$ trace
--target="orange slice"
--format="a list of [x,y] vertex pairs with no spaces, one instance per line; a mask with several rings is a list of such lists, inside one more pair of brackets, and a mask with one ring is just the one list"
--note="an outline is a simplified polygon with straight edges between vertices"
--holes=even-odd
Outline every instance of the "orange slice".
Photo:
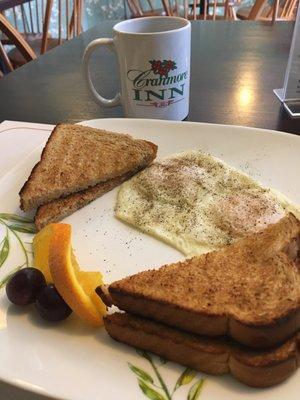
[[98,314],[100,314],[101,320],[101,325],[102,323],[102,318],[106,313],[106,307],[105,305],[95,291],[96,287],[102,285],[103,283],[102,274],[99,272],[82,271],[78,271],[76,274],[79,281],[85,293],[89,295],[93,303],[98,311]]
[[72,251],[71,242],[71,226],[67,224],[54,224],[53,229],[53,233],[50,241],[49,252],[49,268],[55,286],[60,294],[75,313],[85,321],[91,325],[96,326],[102,325],[102,318],[106,311],[106,307],[95,293],[95,288],[103,283],[101,272],[86,272],[78,270],[78,264],[73,262],[75,258]]
[[43,273],[47,283],[53,283],[49,268],[49,249],[50,241],[52,237],[53,233],[53,228],[54,224],[50,224],[45,227],[38,233],[35,236],[33,240],[33,254],[34,252],[33,263],[34,267],[38,269]]
[[[33,241],[33,266],[41,271],[44,275],[47,283],[54,283],[50,272],[49,265],[49,250],[50,242],[52,238],[53,234],[53,228],[55,224],[50,224],[45,226],[42,230],[35,235]],[[78,271],[80,270],[79,265],[73,252],[73,249],[71,249],[72,255],[72,263],[75,270]]]
[[52,224],[47,226],[36,235],[34,239],[34,266],[40,269],[44,274],[48,283],[50,282],[54,284],[60,294],[73,311],[82,319],[91,325],[96,326],[102,325],[102,319],[106,312],[106,307],[99,297],[95,292],[95,288],[103,283],[102,274],[98,272],[81,271],[72,249],[71,244],[71,226],[68,224]]

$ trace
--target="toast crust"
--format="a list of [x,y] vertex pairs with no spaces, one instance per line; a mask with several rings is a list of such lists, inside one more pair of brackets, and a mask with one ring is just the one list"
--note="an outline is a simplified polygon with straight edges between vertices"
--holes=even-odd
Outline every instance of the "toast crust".
[[244,384],[255,387],[268,387],[279,383],[285,380],[298,368],[299,347],[299,337],[294,337],[278,347],[267,350],[251,350],[225,338],[214,339],[186,333],[159,323],[125,313],[115,313],[104,318],[104,325],[109,335],[116,340],[141,349],[152,352],[167,359],[206,373],[217,375],[229,373]]
[[120,309],[152,319],[197,334],[212,336],[228,335],[244,345],[260,348],[269,347],[284,341],[295,334],[300,328],[300,274],[297,259],[290,259],[290,244],[299,241],[300,222],[290,213],[277,223],[224,249],[177,263],[164,266],[157,270],[149,270],[115,282],[109,286],[109,292],[115,305]]
[[54,200],[88,188],[122,175],[140,166],[146,166],[156,157],[157,146],[151,142],[133,138],[127,135],[76,125],[59,124],[54,128],[42,152],[40,161],[35,165],[28,179],[20,190],[20,207],[24,212]]

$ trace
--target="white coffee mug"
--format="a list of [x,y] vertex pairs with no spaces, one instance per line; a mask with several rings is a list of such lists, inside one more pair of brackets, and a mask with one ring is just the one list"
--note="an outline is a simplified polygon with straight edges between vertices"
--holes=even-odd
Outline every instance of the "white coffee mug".
[[[114,39],[102,38],[92,41],[86,48],[83,59],[84,73],[88,86],[95,101],[100,105],[106,107],[112,107],[118,105],[123,105],[125,117],[177,120],[182,120],[187,117],[189,110],[190,60],[191,27],[189,21],[178,17],[146,17],[137,19],[127,20],[114,25]],[[103,97],[96,91],[91,79],[89,69],[89,60],[94,50],[101,45],[106,45],[117,54],[121,86],[121,91],[112,99],[107,99]]]

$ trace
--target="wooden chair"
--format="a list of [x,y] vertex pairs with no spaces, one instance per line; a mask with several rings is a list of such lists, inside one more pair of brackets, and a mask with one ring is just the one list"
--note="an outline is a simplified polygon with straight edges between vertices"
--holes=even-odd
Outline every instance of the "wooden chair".
[[147,8],[144,7],[145,2],[143,3],[139,0],[126,0],[127,5],[130,12],[130,18],[136,18],[148,16],[162,16],[166,15],[164,8],[155,9],[154,5],[152,0],[147,0]]
[[[34,51],[28,44],[23,37],[9,22],[0,12],[0,33],[3,33],[8,40],[15,46],[22,55],[27,62],[36,59],[36,55]],[[0,40],[0,58],[5,66],[7,71],[13,71],[14,67],[12,63],[7,54],[3,45]]]
[[[81,33],[82,29],[81,25],[82,13],[82,0],[71,0],[72,8],[69,0],[58,0],[58,8],[57,27],[58,35],[54,38],[49,35],[50,20],[52,16],[53,0],[22,0],[26,3],[14,7],[4,13],[8,14],[10,12],[14,22],[15,28],[19,31],[36,54],[40,55],[62,43],[64,40],[68,40],[73,37]],[[26,61],[17,48],[10,51],[8,54],[11,61],[15,66],[22,66]],[[4,38],[1,39],[3,45],[10,43]],[[21,22],[17,17],[17,12],[21,17]]]
[[236,13],[238,19],[245,20],[250,20],[271,21],[274,23],[275,21],[294,20],[296,15],[297,8],[300,0],[284,0],[280,2],[280,0],[274,0],[271,6],[267,0],[256,0],[252,7],[242,7],[238,9]]

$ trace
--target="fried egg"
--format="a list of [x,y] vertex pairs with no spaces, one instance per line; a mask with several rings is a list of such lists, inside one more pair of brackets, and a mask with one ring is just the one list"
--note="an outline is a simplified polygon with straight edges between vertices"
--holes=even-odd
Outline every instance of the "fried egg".
[[121,185],[118,195],[115,210],[116,217],[151,235],[172,245],[187,256],[203,254],[220,248],[276,222],[290,211],[300,219],[300,208],[294,204],[283,195],[271,189],[265,188],[258,182],[241,172],[229,166],[219,159],[200,151],[187,151],[170,157],[152,165]]

